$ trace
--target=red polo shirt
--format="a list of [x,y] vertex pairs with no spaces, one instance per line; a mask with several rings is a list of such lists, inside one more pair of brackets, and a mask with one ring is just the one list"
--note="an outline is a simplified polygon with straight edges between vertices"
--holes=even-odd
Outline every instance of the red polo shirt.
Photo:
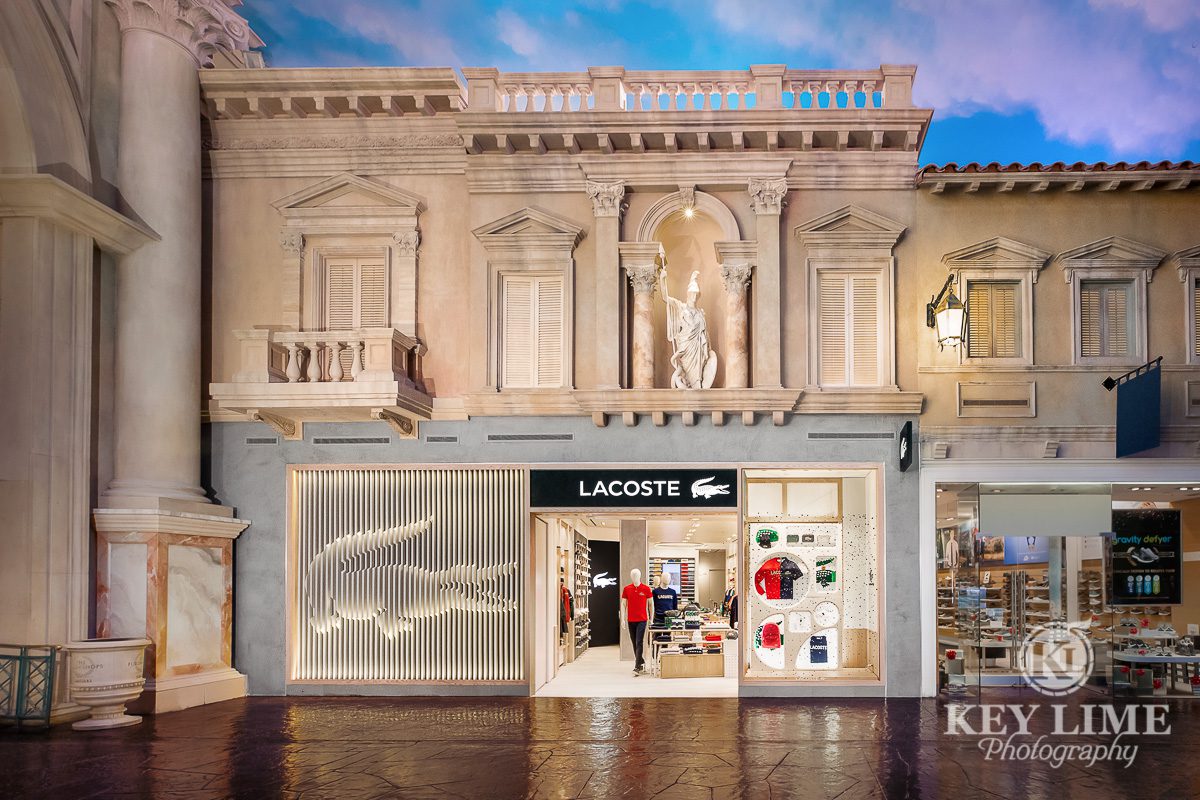
[[643,622],[648,621],[647,606],[647,601],[652,598],[652,591],[647,584],[628,584],[622,591],[622,598],[627,602],[627,622]]

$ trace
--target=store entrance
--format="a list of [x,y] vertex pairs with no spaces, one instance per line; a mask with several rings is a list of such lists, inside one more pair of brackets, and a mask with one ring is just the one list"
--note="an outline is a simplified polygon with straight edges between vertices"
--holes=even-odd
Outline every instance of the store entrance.
[[[736,513],[675,513],[534,515],[532,528],[534,557],[535,617],[533,691],[538,696],[609,697],[737,697],[738,644],[730,611],[736,594],[737,524]],[[652,606],[642,643],[644,670],[636,675],[634,644],[620,616],[622,591],[632,582],[630,569],[638,568]]]

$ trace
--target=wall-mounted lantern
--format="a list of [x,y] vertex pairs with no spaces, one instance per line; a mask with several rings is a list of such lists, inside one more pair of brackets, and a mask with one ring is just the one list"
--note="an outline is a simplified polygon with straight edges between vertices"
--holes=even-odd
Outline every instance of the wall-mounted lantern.
[[929,328],[936,329],[940,350],[946,346],[956,347],[960,345],[965,335],[966,314],[967,309],[951,288],[955,281],[955,275],[951,273],[937,296],[933,298],[926,308],[927,316],[926,323]]

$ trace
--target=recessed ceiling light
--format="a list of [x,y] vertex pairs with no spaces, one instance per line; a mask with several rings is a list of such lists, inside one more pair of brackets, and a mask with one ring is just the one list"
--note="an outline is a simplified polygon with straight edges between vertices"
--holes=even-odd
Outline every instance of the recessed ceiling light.
[[1151,491],[1153,487],[1143,487],[1143,491]]
[[1136,492],[1140,491],[1141,490],[1140,487],[1132,487],[1131,491]]
[[992,489],[991,492],[994,493],[1001,493],[1002,490],[998,489]]

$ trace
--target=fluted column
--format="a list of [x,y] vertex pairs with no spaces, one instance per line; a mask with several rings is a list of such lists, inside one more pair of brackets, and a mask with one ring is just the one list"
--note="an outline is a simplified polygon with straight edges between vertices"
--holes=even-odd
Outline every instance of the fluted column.
[[632,380],[634,389],[649,389],[654,388],[655,361],[654,356],[653,299],[657,284],[657,265],[653,264],[627,266],[626,270],[634,293],[632,347]]
[[747,388],[749,384],[748,319],[748,289],[751,277],[752,267],[749,263],[724,263],[721,267],[721,273],[726,289],[727,304],[725,388]]
[[588,181],[586,185],[587,194],[592,201],[595,220],[595,274],[594,281],[595,337],[592,345],[595,352],[595,379],[597,388],[615,389],[620,387],[620,266],[619,259],[620,219],[623,206],[624,184],[620,182],[606,183]]
[[780,222],[783,199],[787,190],[786,178],[751,179],[748,188],[756,218],[757,244],[757,275],[753,285],[754,319],[754,387],[777,388],[781,386],[781,299]]
[[118,187],[128,214],[150,226],[161,239],[121,258],[117,275],[114,477],[102,501],[106,507],[131,508],[208,502],[200,487],[201,227],[201,156],[198,70],[218,47],[243,49],[258,42],[244,22],[224,3],[184,4],[174,0],[104,0],[118,18],[122,31]]

